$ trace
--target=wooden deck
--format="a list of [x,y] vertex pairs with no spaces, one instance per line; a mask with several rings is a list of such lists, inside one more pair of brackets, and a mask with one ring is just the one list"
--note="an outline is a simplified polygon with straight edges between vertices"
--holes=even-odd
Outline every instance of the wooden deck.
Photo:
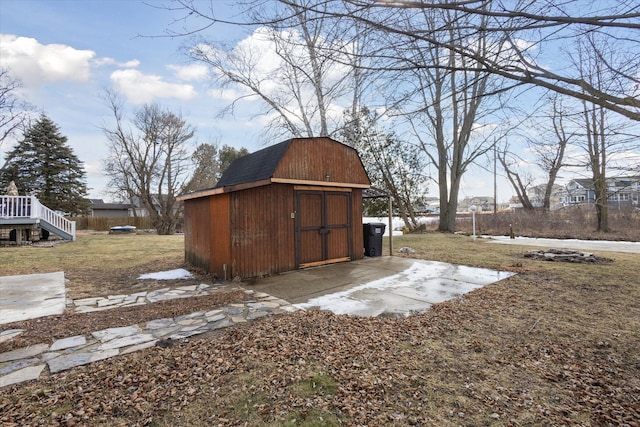
[[36,241],[40,238],[40,229],[45,230],[49,233],[53,233],[63,239],[72,241],[76,239],[76,225],[74,221],[69,221],[62,215],[41,204],[35,196],[16,196],[0,195],[0,229],[5,230],[16,230],[10,238],[18,244],[25,240]]

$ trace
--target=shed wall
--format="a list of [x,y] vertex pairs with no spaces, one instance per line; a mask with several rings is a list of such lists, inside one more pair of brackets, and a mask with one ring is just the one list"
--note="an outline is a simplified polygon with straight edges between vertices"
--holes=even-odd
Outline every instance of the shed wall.
[[211,251],[210,256],[211,263],[209,270],[212,275],[220,279],[232,279],[231,270],[232,261],[231,252],[231,231],[229,226],[231,219],[231,195],[227,193],[207,198],[210,202],[211,215],[209,219],[210,223],[210,233],[209,238]]
[[184,202],[184,216],[185,220],[184,224],[185,242],[185,260],[190,264],[204,269],[210,271],[211,254],[210,247],[211,229],[210,224],[212,220],[210,206],[211,203],[209,198],[190,199]]
[[352,208],[352,229],[353,259],[355,260],[364,258],[364,241],[362,219],[362,210],[363,206],[362,189],[353,189],[351,198]]
[[290,216],[294,211],[294,195],[292,186],[283,184],[273,184],[268,186],[259,187],[231,193],[231,220],[230,224],[231,254],[231,269],[233,277],[238,276],[242,278],[262,276],[295,269],[294,223],[295,219]]

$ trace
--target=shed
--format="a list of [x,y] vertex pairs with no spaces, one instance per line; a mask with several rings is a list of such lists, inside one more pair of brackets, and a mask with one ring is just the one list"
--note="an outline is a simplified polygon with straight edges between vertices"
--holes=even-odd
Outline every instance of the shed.
[[202,268],[221,279],[257,277],[307,267],[363,258],[362,190],[370,187],[370,182],[356,150],[329,137],[291,139],[236,159],[223,174],[215,188],[179,196],[184,203],[185,259],[191,264]]

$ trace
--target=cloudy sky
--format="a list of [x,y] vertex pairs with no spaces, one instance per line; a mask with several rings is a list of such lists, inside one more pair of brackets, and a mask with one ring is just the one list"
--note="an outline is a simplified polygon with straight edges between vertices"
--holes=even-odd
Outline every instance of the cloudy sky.
[[[0,5],[0,66],[9,68],[22,82],[21,95],[58,125],[77,155],[85,164],[91,196],[103,198],[107,180],[102,174],[103,160],[107,157],[106,141],[99,127],[110,122],[109,112],[101,97],[107,88],[114,89],[124,95],[131,108],[153,102],[181,112],[184,118],[197,129],[197,142],[215,142],[239,147],[244,146],[251,151],[262,147],[263,142],[257,142],[263,123],[244,117],[219,119],[217,113],[229,103],[222,92],[212,89],[205,68],[188,62],[180,49],[187,40],[155,36],[164,34],[167,28],[179,29],[174,22],[178,15],[160,7],[165,3],[152,0],[145,3],[135,0],[1,0]],[[234,42],[244,37],[242,30],[231,27],[220,27],[226,41]],[[234,13],[222,2],[214,2],[221,17]],[[9,149],[11,142],[0,148],[0,160]]]
[[[110,199],[105,191],[108,181],[102,171],[104,160],[107,156],[106,140],[100,127],[111,123],[108,109],[102,98],[106,88],[123,94],[131,108],[152,102],[182,113],[184,119],[198,130],[196,143],[212,142],[255,150],[263,147],[264,120],[255,117],[258,105],[247,100],[238,105],[235,117],[219,118],[219,112],[231,102],[230,93],[215,88],[203,65],[191,64],[180,49],[188,41],[183,38],[157,37],[169,30],[180,31],[180,14],[162,8],[168,2],[155,0],[0,0],[0,66],[9,68],[23,81],[22,96],[56,123],[86,168],[91,197]],[[459,198],[493,195],[493,172],[475,166],[464,179]],[[216,26],[205,36],[218,41],[225,41],[230,46],[256,42],[248,30],[229,26]],[[219,18],[233,16],[237,11],[220,0],[213,0],[214,11]],[[498,175],[498,201],[508,200],[512,192],[505,178]],[[0,149],[0,163],[12,144],[6,143]],[[437,196],[437,189],[432,184],[429,196]]]

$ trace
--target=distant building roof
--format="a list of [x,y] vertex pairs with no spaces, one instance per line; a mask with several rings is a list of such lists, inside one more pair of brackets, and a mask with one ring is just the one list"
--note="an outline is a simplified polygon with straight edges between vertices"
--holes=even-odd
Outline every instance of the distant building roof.
[[[90,209],[93,210],[127,210],[133,207],[132,206],[131,204],[113,203],[108,203],[100,202],[98,203],[93,203],[90,205]],[[97,199],[100,200],[102,199]]]
[[572,180],[584,188],[589,189],[593,189],[594,187],[593,181],[592,179],[584,178],[581,178]]

